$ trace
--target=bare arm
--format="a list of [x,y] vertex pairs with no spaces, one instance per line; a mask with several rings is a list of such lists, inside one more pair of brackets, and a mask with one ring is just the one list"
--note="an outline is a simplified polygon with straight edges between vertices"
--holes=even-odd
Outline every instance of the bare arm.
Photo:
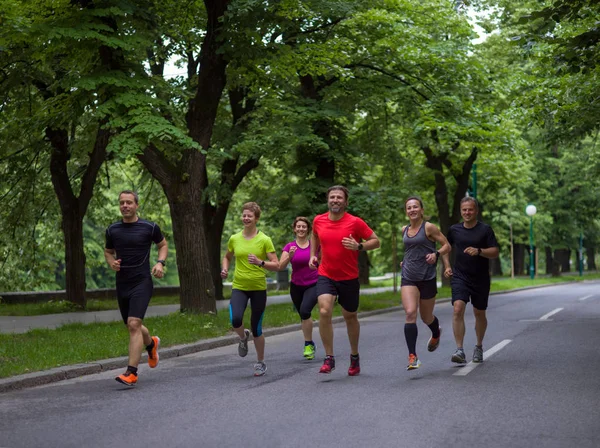
[[[441,256],[448,255],[451,250],[451,246],[444,235],[442,233],[435,225],[430,223],[426,223],[426,231],[427,237],[441,244],[441,246],[438,251]],[[433,254],[427,254],[427,262],[431,264],[435,263],[437,260],[437,256],[434,252]],[[445,267],[446,265],[444,261]]]
[[317,269],[318,265],[318,259],[317,254],[320,247],[320,242],[319,238],[317,234],[313,232],[311,235],[310,256],[309,261],[309,267],[312,269]]
[[268,260],[262,260],[257,257],[253,254],[248,254],[248,262],[254,265],[265,268],[267,270],[275,272],[279,270],[279,262],[277,256],[275,252],[271,252],[266,254]]
[[115,257],[116,252],[115,249],[109,249],[105,248],[104,250],[104,254],[106,262],[108,263],[111,269],[115,271],[119,271],[120,269],[120,265],[121,261],[119,258],[118,261]]
[[290,256],[289,252],[285,251],[283,251],[281,257],[279,261],[279,270],[282,270],[286,268],[290,261]]
[[[167,242],[164,237],[163,240],[157,243],[158,253],[158,260],[166,260],[168,253],[168,246]],[[157,262],[153,267],[151,271],[153,276],[160,278],[164,277],[164,267],[162,263]]]
[[227,278],[229,267],[234,254],[228,250],[227,250],[223,258],[222,263],[221,278],[223,279]]
[[[380,247],[380,242],[378,238],[374,232],[362,243],[362,250],[366,251],[376,249]],[[349,237],[345,237],[342,239],[342,243],[345,248],[351,250],[361,250],[360,244],[351,234]]]
[[499,248],[496,246],[488,248],[481,248],[481,249],[473,247],[468,247],[463,251],[467,254],[473,256],[481,256],[485,258],[491,259],[498,258],[499,254]]

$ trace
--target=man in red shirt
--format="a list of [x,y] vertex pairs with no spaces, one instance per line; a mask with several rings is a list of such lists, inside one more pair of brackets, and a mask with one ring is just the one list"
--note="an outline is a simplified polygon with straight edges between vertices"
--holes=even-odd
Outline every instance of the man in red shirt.
[[[360,293],[358,263],[358,251],[376,249],[380,247],[380,240],[363,220],[346,212],[348,204],[348,190],[340,185],[329,187],[327,194],[329,212],[314,217],[311,241],[311,255],[309,265],[312,269],[318,269],[317,291],[320,313],[319,329],[326,356],[320,372],[328,374],[335,369],[335,360],[333,352],[333,338],[332,311],[337,296],[346,324],[351,350],[351,360],[348,375],[353,376],[360,374],[358,347],[360,327],[357,315]],[[320,249],[320,261],[317,255]]]

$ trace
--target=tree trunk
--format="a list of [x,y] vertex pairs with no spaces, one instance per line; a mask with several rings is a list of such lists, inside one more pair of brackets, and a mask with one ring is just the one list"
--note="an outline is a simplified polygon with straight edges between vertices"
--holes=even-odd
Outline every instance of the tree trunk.
[[552,268],[554,260],[553,257],[552,248],[546,245],[545,250],[545,254],[546,270],[546,274],[551,274],[552,276]]
[[368,254],[366,251],[359,251],[358,263],[359,265],[359,284],[364,285],[369,285],[370,281],[369,279],[370,275],[370,262]]
[[568,249],[559,249],[555,250],[555,256],[556,260],[560,263],[562,273],[567,272],[571,272],[570,259],[571,250],[567,248]]
[[594,271],[597,269],[595,261],[595,246],[588,246],[586,247],[587,269],[589,271]]
[[215,289],[211,272],[211,263],[209,258],[204,230],[204,216],[199,205],[200,199],[194,186],[183,184],[175,195],[171,192],[167,193],[171,213],[174,243],[178,249],[176,253],[178,270],[180,282],[180,296],[181,312],[216,313]]
[[[212,242],[212,259],[209,253],[205,230],[210,220],[208,198],[203,197],[208,186],[208,178],[206,154],[194,149],[182,148],[175,157],[168,158],[153,145],[149,145],[138,157],[153,176],[162,186],[170,205],[173,228],[173,237],[177,252],[177,260],[180,283],[181,311],[209,313],[216,312],[215,271],[220,271],[220,261],[216,255],[216,242]],[[190,77],[188,81],[190,86],[195,86],[194,96],[189,100],[186,121],[189,134],[206,152],[210,147],[216,116],[226,83],[226,68],[228,63],[222,49],[229,44],[223,33],[223,18],[230,0],[204,0],[207,16],[205,36],[200,50],[199,65],[193,64],[194,69],[188,71]],[[195,71],[198,67],[197,77]]]
[[[478,152],[477,148],[473,148],[468,158],[462,166],[460,173],[453,175],[456,182],[456,188],[452,196],[453,200],[452,204],[449,203],[449,193],[444,172],[444,166],[450,168],[452,165],[447,152],[435,155],[430,146],[422,146],[421,149],[424,153],[426,157],[426,166],[434,172],[435,185],[434,190],[435,201],[437,206],[440,229],[443,234],[447,235],[450,227],[454,224],[458,223],[460,219],[460,201],[465,195],[468,188],[469,178],[472,167],[477,157]],[[442,285],[446,286],[450,286],[450,279],[442,276]],[[433,140],[439,143],[437,133],[432,130],[432,136]],[[460,140],[454,143],[452,150],[456,151],[460,145]]]
[[514,243],[514,264],[515,276],[519,276],[526,275],[525,268],[526,265],[525,260],[525,254],[527,245],[519,243]]
[[98,172],[105,158],[109,139],[109,131],[101,129],[103,123],[100,123],[93,149],[90,155],[86,170],[82,178],[79,197],[75,196],[72,187],[67,165],[70,157],[68,135],[65,129],[46,129],[46,135],[52,146],[50,165],[52,183],[60,206],[62,217],[61,226],[65,243],[65,262],[66,266],[65,279],[66,299],[83,308],[86,306],[85,292],[86,288],[86,277],[85,273],[86,263],[83,236],[83,226],[82,222],[91,199]]
[[61,226],[62,227],[65,243],[65,262],[66,268],[65,287],[67,300],[83,308],[86,306],[86,299],[85,295],[86,287],[86,258],[84,250],[82,218],[75,209],[71,213],[63,214]]
[[503,274],[501,265],[500,258],[489,259],[490,265],[490,272],[492,276],[502,276]]

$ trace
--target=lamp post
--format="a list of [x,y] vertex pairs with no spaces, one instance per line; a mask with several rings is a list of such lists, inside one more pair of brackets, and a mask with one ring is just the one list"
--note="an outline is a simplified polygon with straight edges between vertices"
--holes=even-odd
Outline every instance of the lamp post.
[[530,218],[530,278],[533,280],[535,276],[534,257],[534,245],[533,222],[533,216],[537,213],[537,209],[535,205],[529,204],[526,208],[526,213]]

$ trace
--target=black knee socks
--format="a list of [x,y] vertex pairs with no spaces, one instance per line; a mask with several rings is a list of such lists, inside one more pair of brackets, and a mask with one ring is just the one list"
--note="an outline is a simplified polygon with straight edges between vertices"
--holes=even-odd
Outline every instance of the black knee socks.
[[404,327],[404,332],[409,354],[416,354],[416,342],[418,334],[418,329],[416,323],[406,323]]
[[431,324],[428,325],[428,326],[432,332],[432,337],[435,338],[439,338],[440,334],[439,327],[439,322],[437,317],[435,316],[434,315],[434,319]]

